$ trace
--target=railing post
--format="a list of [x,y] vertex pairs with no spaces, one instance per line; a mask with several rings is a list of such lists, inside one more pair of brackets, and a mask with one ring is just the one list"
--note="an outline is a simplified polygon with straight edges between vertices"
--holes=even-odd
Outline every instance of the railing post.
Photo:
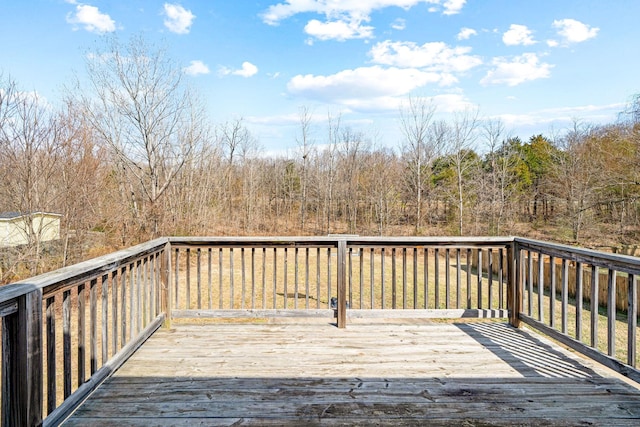
[[346,267],[347,247],[347,243],[345,239],[338,240],[337,255],[337,328],[346,328]]
[[507,248],[507,277],[507,308],[509,312],[509,323],[516,328],[520,326],[519,314],[521,310],[522,301],[521,290],[521,259],[519,247],[515,239]]
[[171,328],[172,306],[172,292],[170,280],[171,276],[171,259],[172,251],[170,242],[166,242],[161,258],[161,271],[160,278],[161,284],[160,288],[161,298],[161,312],[164,313],[165,317],[163,325],[164,328]]
[[5,360],[3,365],[2,400],[2,426],[22,425],[27,426],[37,426],[42,424],[43,405],[42,346],[42,291],[38,289],[18,297],[18,311],[3,318],[2,345],[2,353]]

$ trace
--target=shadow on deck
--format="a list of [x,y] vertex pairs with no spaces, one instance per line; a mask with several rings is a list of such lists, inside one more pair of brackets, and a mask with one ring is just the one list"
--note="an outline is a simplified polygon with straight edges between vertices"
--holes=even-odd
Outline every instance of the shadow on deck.
[[337,329],[324,320],[304,323],[250,323],[180,324],[169,330],[159,330],[75,412],[65,425],[70,426],[95,424],[120,426],[203,425],[608,425],[637,425],[640,421],[640,391],[615,377],[595,362],[578,357],[538,335],[496,322],[442,323],[425,321],[414,324],[386,322],[351,323],[348,329]]

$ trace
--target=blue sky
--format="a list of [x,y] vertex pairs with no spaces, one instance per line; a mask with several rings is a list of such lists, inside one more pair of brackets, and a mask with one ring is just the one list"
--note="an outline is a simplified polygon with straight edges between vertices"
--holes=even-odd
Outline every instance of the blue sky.
[[573,119],[596,123],[613,122],[633,94],[640,93],[639,0],[272,0],[161,1],[71,0],[0,0],[0,71],[16,80],[22,89],[36,91],[53,104],[60,101],[65,83],[84,72],[84,55],[103,35],[116,35],[123,40],[142,33],[149,41],[167,46],[170,55],[184,70],[188,81],[204,99],[214,124],[241,117],[267,153],[296,147],[300,106],[307,106],[314,115],[313,136],[317,144],[325,143],[327,113],[341,114],[343,124],[369,135],[377,144],[398,147],[402,141],[398,125],[400,104],[409,96],[430,97],[436,106],[438,117],[446,119],[451,112],[478,107],[481,118],[501,118],[510,134],[525,139],[536,133],[550,135],[568,128]]

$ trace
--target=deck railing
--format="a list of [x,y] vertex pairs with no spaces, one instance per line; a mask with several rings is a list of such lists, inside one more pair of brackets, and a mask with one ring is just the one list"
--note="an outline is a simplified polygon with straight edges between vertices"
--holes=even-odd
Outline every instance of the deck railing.
[[637,332],[638,310],[638,296],[637,279],[640,274],[640,258],[601,252],[515,237],[514,244],[517,265],[517,304],[514,308],[518,315],[518,319],[592,358],[640,382],[640,372],[636,369],[639,362],[637,350],[639,338]]
[[[434,317],[466,316],[503,317],[507,315],[506,254],[512,240],[503,238],[337,238],[333,237],[253,238],[169,238],[172,254],[172,317],[202,317],[284,315],[325,315],[333,309],[337,311],[338,326],[343,327],[346,321],[344,308],[349,308],[352,316],[375,315],[378,310],[399,309],[421,309],[421,313],[411,311],[410,316],[430,315]],[[478,265],[483,266],[483,259],[490,259],[489,264],[479,272]]]
[[0,288],[0,316],[2,320],[2,425],[57,425],[163,323],[169,325],[172,318],[215,317],[315,316],[335,317],[337,326],[344,327],[350,317],[506,317],[516,327],[523,321],[640,382],[637,364],[637,277],[640,272],[640,259],[518,238],[369,238],[353,236],[333,236],[327,237],[163,238],[18,283]]
[[135,351],[161,324],[166,314],[162,298],[161,283],[166,283],[166,264],[163,257],[166,239],[158,239],[135,247],[0,288],[0,315],[2,319],[2,426],[23,426],[40,425],[46,413],[44,425],[57,425],[93,390]]

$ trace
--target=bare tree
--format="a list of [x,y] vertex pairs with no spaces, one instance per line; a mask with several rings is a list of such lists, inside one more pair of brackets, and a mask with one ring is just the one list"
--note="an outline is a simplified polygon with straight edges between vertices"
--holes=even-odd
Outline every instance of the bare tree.
[[458,235],[464,235],[464,218],[465,186],[469,170],[474,167],[473,160],[477,155],[473,149],[473,145],[477,137],[476,132],[478,125],[478,109],[474,110],[466,110],[455,114],[450,129],[449,137],[447,143],[447,151],[452,161],[452,165],[454,169],[456,185],[456,198],[458,209]]
[[499,120],[487,120],[482,127],[482,132],[485,146],[488,150],[486,154],[486,159],[483,172],[486,178],[486,191],[483,193],[488,210],[488,222],[489,232],[492,234],[500,235],[502,231],[502,227],[505,216],[505,212],[509,204],[510,195],[510,185],[513,179],[513,163],[514,155],[508,143],[508,137],[505,136],[505,131],[504,124]]
[[[161,212],[158,208],[158,202],[183,166],[193,147],[200,142],[206,129],[203,108],[183,80],[183,72],[166,54],[164,50],[155,48],[147,44],[142,37],[134,37],[126,44],[122,44],[115,38],[109,39],[104,46],[89,54],[86,62],[91,91],[78,90],[88,114],[87,118],[101,139],[113,152],[125,175],[135,179],[135,186],[131,186],[131,204],[141,230],[158,236]],[[144,202],[144,213],[137,205],[137,201]]]
[[314,143],[311,137],[311,124],[313,119],[313,115],[306,106],[299,107],[299,113],[300,135],[296,139],[298,146],[299,154],[302,159],[300,206],[300,230],[305,230],[307,206],[309,173],[309,165],[314,147]]
[[368,152],[369,142],[363,132],[355,131],[346,126],[342,131],[339,149],[340,180],[342,184],[341,198],[344,206],[343,212],[345,213],[349,233],[355,233],[358,227],[359,203],[361,199],[361,184],[360,186],[362,168],[361,161],[364,154]]
[[407,166],[406,178],[408,187],[415,196],[416,211],[415,220],[415,233],[419,234],[422,224],[424,194],[429,181],[431,163],[437,154],[438,148],[434,139],[430,138],[429,131],[435,110],[435,106],[424,98],[408,98],[407,104],[400,109],[400,127],[404,137],[402,149]]
[[390,226],[396,218],[396,213],[399,200],[398,195],[398,182],[402,173],[399,167],[399,162],[395,154],[390,149],[377,149],[370,154],[366,163],[363,168],[366,176],[366,189],[370,204],[373,210],[373,215],[376,226],[376,230],[379,235],[387,234]]
[[43,231],[39,224],[39,219],[31,215],[38,211],[51,211],[55,206],[55,195],[54,188],[51,184],[57,172],[60,156],[58,137],[59,126],[54,113],[36,93],[20,91],[14,81],[7,79],[0,87],[0,166],[0,197],[3,210],[15,211],[25,215],[23,234],[27,237],[27,244],[22,253],[31,263],[31,273],[35,274],[39,272],[39,267]]
[[599,191],[608,186],[608,170],[598,147],[599,137],[599,131],[597,127],[574,120],[572,129],[567,132],[565,136],[556,142],[560,150],[553,152],[555,167],[551,171],[552,187],[556,196],[565,203],[566,210],[561,222],[567,223],[571,230],[572,239],[577,243],[581,240],[585,225],[589,224],[593,214],[593,208],[597,201]]
[[242,118],[236,118],[217,127],[217,140],[222,150],[223,157],[226,163],[225,168],[225,188],[223,192],[226,199],[227,213],[228,218],[232,218],[237,205],[243,206],[242,197],[246,182],[242,174],[243,162],[253,155],[257,148],[257,142],[253,137],[245,125]]
[[330,233],[332,229],[333,208],[335,193],[335,183],[337,174],[338,145],[340,138],[340,130],[341,116],[334,117],[329,112],[327,124],[328,128],[328,142],[326,148],[319,153],[319,167],[320,178],[323,183],[322,199],[323,203],[321,227],[326,233]]

